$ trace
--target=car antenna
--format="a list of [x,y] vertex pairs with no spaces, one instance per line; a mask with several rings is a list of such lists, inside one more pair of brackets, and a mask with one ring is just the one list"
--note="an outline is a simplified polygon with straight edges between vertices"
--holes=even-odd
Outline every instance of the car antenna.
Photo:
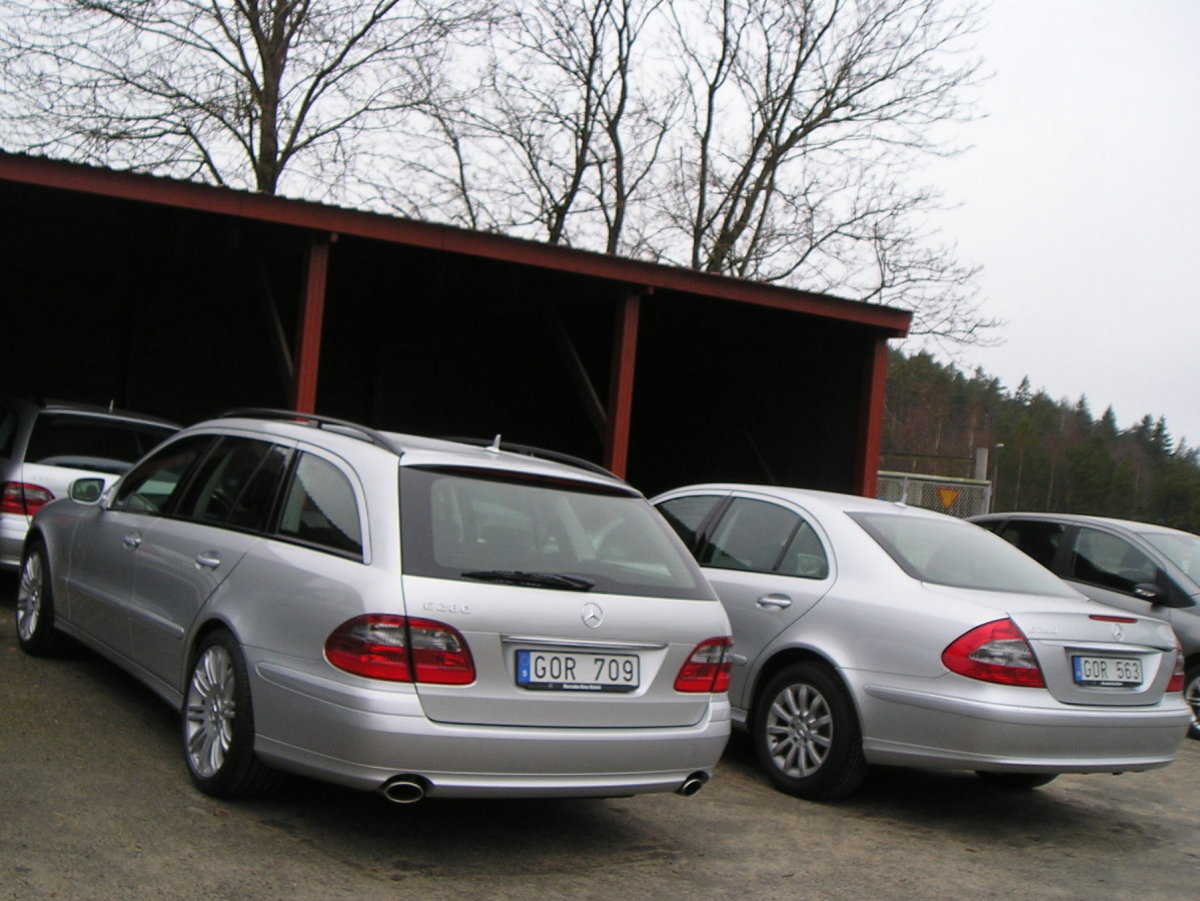
[[499,452],[501,449],[501,434],[497,433],[491,445],[486,449],[494,452]]

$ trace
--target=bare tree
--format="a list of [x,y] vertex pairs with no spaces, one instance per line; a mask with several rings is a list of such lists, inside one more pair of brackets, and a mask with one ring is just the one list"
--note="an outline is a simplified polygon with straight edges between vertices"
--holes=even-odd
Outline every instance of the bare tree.
[[629,249],[621,244],[628,219],[650,176],[669,123],[671,106],[634,81],[644,56],[639,52],[664,0],[512,0],[491,36],[488,57],[474,74],[478,83],[461,85],[461,104],[442,104],[427,111],[432,128],[412,140],[433,140],[436,148],[410,162],[421,178],[390,183],[406,212],[436,213],[471,226],[514,232],[553,243],[599,246],[611,253]]
[[429,183],[443,186],[431,209],[454,221],[724,274],[914,309],[914,333],[979,343],[996,323],[982,316],[974,286],[975,268],[963,266],[927,225],[941,198],[921,183],[917,166],[932,154],[947,153],[953,124],[971,116],[967,98],[979,70],[969,51],[980,13],[969,3],[946,0],[526,0],[515,5],[494,38],[487,71],[461,108],[440,107],[432,116],[443,150],[429,152],[423,178],[412,182],[407,210],[418,210]]
[[361,158],[389,151],[379,137],[389,135],[405,112],[428,103],[440,79],[439,64],[449,36],[487,15],[487,0],[38,0],[0,0],[0,51],[4,55],[2,108],[10,147],[276,193],[286,170],[295,170],[300,193],[328,194]]
[[914,331],[976,341],[991,322],[980,317],[972,285],[975,270],[957,265],[951,248],[939,247],[918,227],[938,199],[914,177],[913,165],[926,154],[944,152],[945,125],[968,117],[962,93],[976,78],[979,63],[965,55],[979,15],[972,5],[923,0],[710,0],[698,16],[695,0],[676,0],[672,8],[691,120],[672,144],[671,203],[661,211],[674,232],[662,255],[698,269],[913,307]]

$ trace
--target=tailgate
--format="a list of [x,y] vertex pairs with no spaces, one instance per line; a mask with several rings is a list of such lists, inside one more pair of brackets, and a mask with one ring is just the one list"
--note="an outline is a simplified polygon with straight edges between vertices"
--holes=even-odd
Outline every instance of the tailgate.
[[480,584],[409,576],[403,579],[407,614],[437,620],[458,629],[468,644],[476,670],[476,682],[463,686],[417,684],[424,712],[433,721],[460,724],[549,727],[632,728],[677,727],[695,724],[707,716],[711,694],[676,692],[673,681],[699,642],[730,633],[720,602],[587,593],[496,584]]

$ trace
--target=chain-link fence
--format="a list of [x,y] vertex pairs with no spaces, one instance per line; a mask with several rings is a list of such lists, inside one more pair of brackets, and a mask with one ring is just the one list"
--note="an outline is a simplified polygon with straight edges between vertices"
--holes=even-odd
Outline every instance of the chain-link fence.
[[876,497],[886,500],[905,503],[911,506],[934,510],[962,518],[989,512],[991,496],[991,482],[987,481],[896,472],[878,472]]

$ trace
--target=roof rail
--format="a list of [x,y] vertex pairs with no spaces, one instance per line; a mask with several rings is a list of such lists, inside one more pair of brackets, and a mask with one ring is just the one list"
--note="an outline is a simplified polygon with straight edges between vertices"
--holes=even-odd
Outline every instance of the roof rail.
[[450,437],[446,439],[455,442],[509,452],[560,463],[618,480],[626,481],[601,465],[585,459],[561,452],[528,445],[500,441],[498,435],[496,439],[488,439],[461,437]]
[[383,433],[358,423],[326,416],[287,410],[267,408],[238,408],[222,412],[218,418],[241,417],[268,420],[288,421],[318,429],[333,429],[367,442],[401,456],[403,452],[392,443]]

